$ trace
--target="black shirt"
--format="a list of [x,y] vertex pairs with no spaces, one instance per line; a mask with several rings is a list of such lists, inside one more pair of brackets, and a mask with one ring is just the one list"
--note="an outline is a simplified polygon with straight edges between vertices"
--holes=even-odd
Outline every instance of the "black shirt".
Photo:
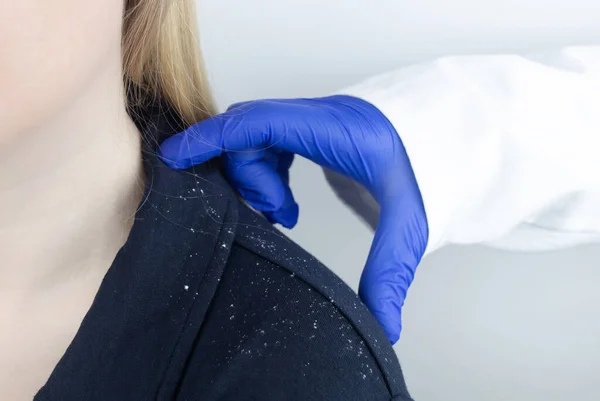
[[185,171],[170,170],[154,155],[153,144],[182,128],[166,115],[156,119],[148,117],[140,126],[145,135],[145,162],[147,189],[128,240],[117,255],[75,337],[45,385],[35,397],[35,401],[130,401],[169,400],[186,401],[273,400],[390,401],[410,400],[396,355],[380,327],[353,291],[313,257],[240,202],[213,162]]

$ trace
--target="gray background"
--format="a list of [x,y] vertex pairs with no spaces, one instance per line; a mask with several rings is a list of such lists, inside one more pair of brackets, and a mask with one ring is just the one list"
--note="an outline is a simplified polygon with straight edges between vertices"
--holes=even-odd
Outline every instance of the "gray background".
[[[413,396],[420,401],[595,401],[600,400],[598,365],[600,361],[600,268],[600,245],[543,253],[506,253],[474,246],[446,248],[428,257],[420,266],[404,312],[404,331],[397,349]],[[199,0],[199,17],[202,40],[210,76],[219,106],[223,108],[234,101],[265,97],[322,96],[373,74],[450,53],[522,51],[562,45],[600,43],[600,2],[596,0],[294,0]],[[301,208],[301,222],[289,235],[328,265],[355,289],[373,234],[336,200],[317,167],[304,160],[297,160],[292,171],[293,188]]]

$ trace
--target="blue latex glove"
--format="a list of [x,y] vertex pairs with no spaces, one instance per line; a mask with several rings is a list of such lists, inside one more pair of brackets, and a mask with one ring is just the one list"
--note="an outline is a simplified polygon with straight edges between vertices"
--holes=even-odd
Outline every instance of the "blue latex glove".
[[185,169],[219,155],[224,155],[226,174],[245,200],[254,208],[263,212],[269,220],[290,228],[297,224],[298,208],[288,184],[288,172],[295,153],[315,162],[352,178],[368,189],[380,205],[380,218],[368,260],[360,280],[359,295],[383,327],[390,341],[394,344],[399,338],[401,327],[401,309],[418,264],[425,251],[428,238],[427,220],[419,188],[400,137],[390,122],[376,107],[365,101],[354,97],[338,95],[324,98],[279,100],[261,100],[235,104],[222,114],[194,125],[163,143],[159,153],[167,165],[177,169]]

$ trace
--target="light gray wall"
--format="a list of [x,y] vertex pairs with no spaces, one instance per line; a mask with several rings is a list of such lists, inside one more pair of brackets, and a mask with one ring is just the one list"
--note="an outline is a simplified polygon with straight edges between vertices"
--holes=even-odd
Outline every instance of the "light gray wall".
[[[450,247],[430,256],[421,264],[405,308],[404,332],[397,349],[413,396],[420,401],[600,401],[598,381],[600,360],[600,245],[562,251],[536,254],[512,254],[476,247]],[[344,87],[372,74],[448,53],[516,51],[571,44],[600,43],[600,2],[596,0],[412,0],[199,0],[199,19],[206,59],[218,103],[222,109],[234,101],[265,97],[319,96]],[[301,222],[290,235],[355,288],[370,244],[372,234],[336,200],[316,166],[298,159],[292,172],[293,187],[301,207]]]

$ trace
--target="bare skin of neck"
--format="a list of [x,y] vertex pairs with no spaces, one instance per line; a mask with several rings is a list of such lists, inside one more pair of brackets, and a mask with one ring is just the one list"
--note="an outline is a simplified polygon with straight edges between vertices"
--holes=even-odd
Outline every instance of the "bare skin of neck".
[[82,92],[78,99],[45,124],[0,145],[0,356],[0,400],[30,400],[44,383],[73,338],[117,252],[124,243],[132,226],[135,212],[143,193],[143,170],[141,162],[140,135],[125,111],[120,62],[116,61]]

